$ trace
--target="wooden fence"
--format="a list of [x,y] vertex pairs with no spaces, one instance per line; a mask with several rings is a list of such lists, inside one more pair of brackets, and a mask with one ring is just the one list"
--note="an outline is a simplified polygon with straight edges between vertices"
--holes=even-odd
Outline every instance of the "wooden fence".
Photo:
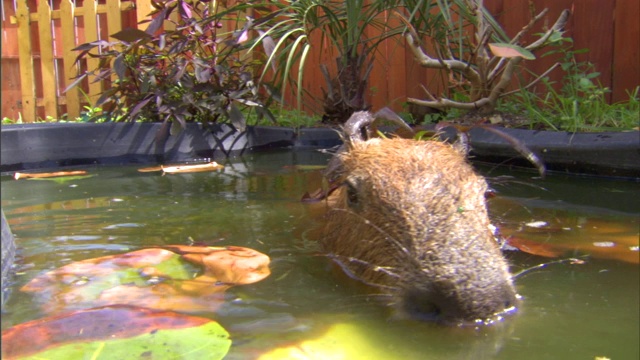
[[[103,39],[125,27],[134,27],[150,13],[150,0],[74,0],[50,0],[2,0],[2,93],[1,116],[16,119],[20,116],[27,122],[48,116],[57,118],[66,112],[70,118],[78,117],[87,99],[95,99],[103,89],[101,83],[85,84],[83,88],[86,95],[76,89],[65,94],[61,94],[79,70],[74,62],[77,54],[70,49],[84,42]],[[628,99],[627,92],[640,85],[640,23],[637,18],[640,13],[640,0],[533,0],[537,9],[549,8],[548,22],[554,21],[563,9],[572,9],[572,15],[567,28],[567,35],[573,37],[575,49],[589,48],[589,53],[579,55],[578,60],[592,62],[601,74],[598,79],[602,85],[611,88],[610,101],[621,101]],[[422,68],[414,61],[409,50],[405,48],[403,42],[396,39],[387,41],[380,46],[370,80],[369,102],[376,108],[390,106],[398,111],[408,96],[423,98],[423,85],[435,92],[445,84],[440,73]],[[307,92],[305,109],[318,112],[318,105],[326,85],[319,70],[320,64],[334,64],[336,52],[328,48],[319,48],[320,41],[314,43],[306,64],[307,74],[302,85]],[[515,35],[529,19],[528,0],[486,0],[485,4],[510,36]],[[540,74],[558,59],[551,56],[526,63],[527,68]],[[550,75],[552,80],[560,81],[562,74],[557,70]],[[293,104],[295,96],[289,93],[284,96],[289,104]],[[89,63],[83,66],[95,69],[95,64]]]

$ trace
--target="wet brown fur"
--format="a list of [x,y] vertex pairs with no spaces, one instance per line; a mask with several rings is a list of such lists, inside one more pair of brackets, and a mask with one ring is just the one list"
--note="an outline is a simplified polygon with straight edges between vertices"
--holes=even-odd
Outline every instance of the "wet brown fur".
[[516,296],[507,264],[491,232],[485,201],[486,181],[476,174],[463,155],[453,146],[436,141],[418,141],[398,138],[390,139],[376,139],[353,142],[331,160],[326,174],[330,183],[340,187],[328,199],[329,207],[321,243],[325,251],[352,276],[379,289],[400,314],[457,323],[489,319],[515,304]]

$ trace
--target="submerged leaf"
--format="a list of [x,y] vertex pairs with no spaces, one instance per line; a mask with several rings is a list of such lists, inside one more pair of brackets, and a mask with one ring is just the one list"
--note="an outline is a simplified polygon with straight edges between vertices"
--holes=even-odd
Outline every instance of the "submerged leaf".
[[51,359],[79,359],[83,358],[102,359],[115,359],[146,358],[160,359],[193,358],[222,359],[229,350],[231,343],[228,332],[214,320],[170,312],[156,311],[144,308],[125,306],[109,306],[74,312],[20,324],[2,332],[2,359],[26,358]]
[[397,351],[390,347],[378,346],[369,329],[364,326],[353,323],[336,323],[329,328],[326,332],[317,338],[303,340],[288,346],[279,347],[258,357],[259,360],[294,359],[384,359],[398,358]]

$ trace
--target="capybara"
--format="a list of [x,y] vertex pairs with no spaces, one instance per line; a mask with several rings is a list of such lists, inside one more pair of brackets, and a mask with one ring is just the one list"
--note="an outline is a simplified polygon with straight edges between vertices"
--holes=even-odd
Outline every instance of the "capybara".
[[487,186],[484,178],[476,173],[466,159],[466,154],[453,145],[437,141],[422,141],[398,138],[368,138],[377,115],[381,115],[393,120],[402,121],[397,115],[389,117],[390,110],[386,109],[375,116],[367,112],[355,112],[343,127],[344,144],[330,161],[325,174],[333,190],[327,199],[328,209],[320,243],[324,251],[350,276],[376,288],[399,315],[451,324],[489,324],[505,313],[516,310],[517,297],[507,263],[492,232],[485,201]]

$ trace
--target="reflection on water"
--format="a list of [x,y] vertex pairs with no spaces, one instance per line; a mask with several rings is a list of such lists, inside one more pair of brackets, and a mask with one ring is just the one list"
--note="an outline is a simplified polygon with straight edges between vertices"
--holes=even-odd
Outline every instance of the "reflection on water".
[[[18,242],[19,249],[12,293],[2,317],[2,329],[43,316],[31,295],[16,290],[37,275],[77,260],[116,254],[145,247],[171,244],[198,245],[235,245],[253,248],[272,257],[272,275],[260,283],[232,288],[227,294],[228,300],[216,314],[197,314],[217,319],[231,334],[233,341],[229,359],[255,358],[277,347],[287,348],[288,354],[312,353],[319,347],[335,352],[324,355],[350,354],[350,358],[421,359],[593,359],[599,356],[614,359],[638,359],[639,303],[638,233],[640,209],[638,183],[552,176],[546,180],[532,179],[528,173],[506,180],[500,170],[483,168],[499,195],[490,202],[492,216],[504,235],[538,247],[530,252],[506,252],[515,273],[546,263],[550,264],[524,273],[515,281],[523,302],[518,314],[492,327],[480,329],[458,329],[417,322],[390,320],[385,309],[376,305],[375,299],[350,288],[348,284],[337,280],[325,258],[317,254],[308,233],[313,223],[299,199],[303,193],[322,186],[320,172],[315,168],[294,166],[325,164],[326,156],[316,153],[277,152],[250,156],[227,164],[222,172],[163,175],[137,172],[135,167],[86,169],[97,176],[63,182],[2,178],[2,206]],[[575,257],[583,261],[556,261]]]

